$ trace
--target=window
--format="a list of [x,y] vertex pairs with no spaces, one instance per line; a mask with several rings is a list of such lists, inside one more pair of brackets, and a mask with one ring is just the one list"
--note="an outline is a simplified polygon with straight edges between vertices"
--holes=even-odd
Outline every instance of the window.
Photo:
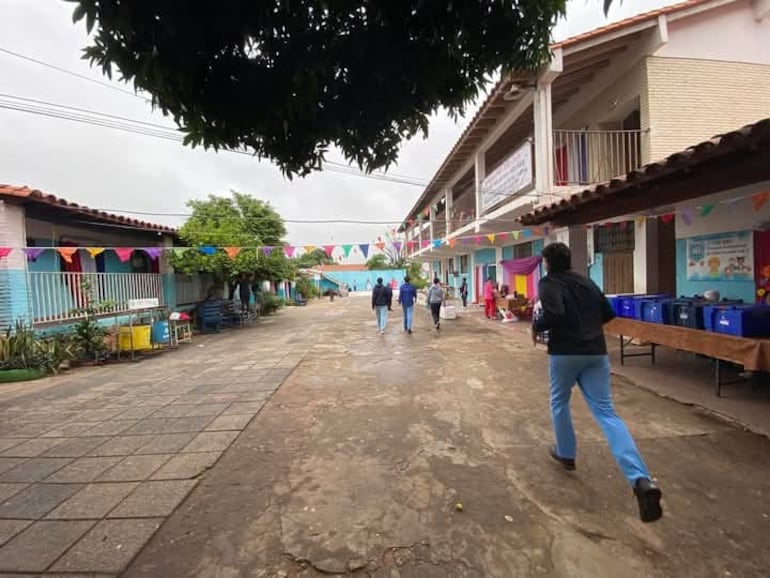
[[632,221],[627,221],[619,223],[611,223],[594,229],[594,249],[596,253],[633,252],[635,247],[635,242],[634,225]]
[[463,274],[468,274],[469,272],[469,256],[467,255],[461,255],[460,258],[460,273]]
[[527,242],[515,245],[514,244],[513,259],[519,259],[531,257],[533,252],[532,242]]

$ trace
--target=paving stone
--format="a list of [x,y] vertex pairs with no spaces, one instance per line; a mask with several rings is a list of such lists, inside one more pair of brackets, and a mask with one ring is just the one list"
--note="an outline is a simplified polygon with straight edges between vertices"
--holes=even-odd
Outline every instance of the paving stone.
[[0,548],[0,571],[23,572],[42,572],[95,524],[89,521],[40,521],[31,525]]
[[226,431],[222,432],[203,432],[199,434],[184,448],[183,452],[199,452],[224,451],[236,439],[239,434],[237,431]]
[[120,573],[158,529],[163,519],[136,519],[134,520],[106,520],[99,523],[60,559],[50,570],[56,572],[89,572]]
[[[265,401],[250,401],[246,402],[236,402],[230,405],[223,413],[223,415],[244,414],[255,414],[259,412],[264,405]],[[264,399],[267,399],[267,394]]]
[[46,479],[47,483],[87,483],[92,481],[98,477],[107,470],[121,461],[121,457],[86,457],[78,458],[70,464],[64,467]]
[[163,407],[170,404],[176,400],[178,396],[153,396],[155,395],[145,398],[139,402],[138,406],[143,407]]
[[9,498],[0,504],[0,518],[11,519],[39,519],[80,490],[82,486],[73,484],[34,484]]
[[152,415],[153,418],[175,418],[184,417],[188,411],[188,407],[183,405],[170,405],[160,408],[161,409],[152,408],[154,412]]
[[239,431],[245,428],[248,423],[254,416],[254,414],[243,414],[239,415],[224,415],[217,418],[206,427],[206,431],[221,431],[234,430]]
[[205,403],[207,400],[206,395],[182,395],[177,398],[171,405],[195,405]]
[[107,483],[89,484],[76,494],[48,514],[47,519],[102,519],[140,484],[136,482],[126,482],[124,483]]
[[[72,461],[72,458],[41,458],[29,459],[0,475],[0,482],[9,482],[13,483],[24,482],[37,482],[49,476]],[[17,459],[23,460],[22,457]]]
[[89,455],[94,456],[126,456],[131,455],[137,450],[152,440],[156,436],[150,435],[138,435],[134,436],[121,436],[113,438],[92,450]]
[[0,452],[3,452],[11,448],[25,442],[17,438],[6,438],[4,439],[0,439]]
[[31,438],[39,436],[45,433],[51,429],[51,424],[39,423],[27,423],[25,424],[20,424],[17,426],[13,426],[13,430],[7,434],[3,434],[3,437],[14,438]]
[[214,465],[217,460],[222,454],[222,452],[202,452],[198,453],[179,454],[173,457],[150,478],[156,480],[183,479],[190,479],[195,478]]
[[12,496],[16,494],[28,486],[28,484],[22,483],[0,483],[0,504]]
[[196,433],[175,433],[173,434],[163,434],[154,436],[145,444],[136,450],[136,455],[145,454],[172,454],[180,451],[195,437]]
[[85,455],[98,446],[111,438],[103,437],[84,437],[82,438],[75,438],[64,441],[48,450],[41,455],[44,457],[80,457]]
[[73,422],[55,426],[51,429],[42,435],[41,437],[69,437],[78,435],[94,427],[94,422]]
[[89,422],[102,422],[115,419],[123,411],[119,409],[97,409],[85,411],[81,415],[78,421]]
[[164,427],[164,433],[177,433],[198,432],[202,431],[211,423],[214,418],[213,416],[200,416],[196,417],[174,418],[169,418],[168,422]]
[[170,418],[148,418],[139,421],[135,424],[123,432],[126,435],[135,435],[156,434],[163,433],[164,429]]
[[[154,407],[130,407],[130,408],[121,413],[118,417],[122,420],[130,419],[139,420],[147,417],[158,410]],[[132,402],[136,404],[136,401]]]
[[29,526],[32,522],[28,520],[6,520],[0,519],[0,547],[14,536]]
[[26,458],[8,458],[0,457],[0,474],[1,474],[9,470],[26,461]]
[[163,465],[169,460],[171,456],[167,455],[137,455],[126,457],[122,461],[99,477],[97,481],[142,481],[149,478]]
[[113,420],[109,421],[103,422],[80,434],[82,436],[113,436],[118,435],[136,424],[138,420]]
[[187,410],[186,416],[190,417],[199,416],[216,416],[223,412],[228,407],[229,403],[213,403],[211,404],[206,404],[193,406]]
[[157,516],[167,516],[171,514],[193,488],[197,485],[197,480],[174,480],[172,481],[149,481],[141,483],[134,491],[109,514],[109,518],[145,518]]

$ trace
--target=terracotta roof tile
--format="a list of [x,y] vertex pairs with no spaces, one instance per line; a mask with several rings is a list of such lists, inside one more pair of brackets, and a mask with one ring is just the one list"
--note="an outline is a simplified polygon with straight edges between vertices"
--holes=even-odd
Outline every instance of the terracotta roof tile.
[[84,205],[80,205],[41,191],[24,186],[19,186],[0,184],[0,199],[5,198],[16,199],[23,204],[49,205],[74,214],[83,215],[102,222],[129,226],[134,228],[171,234],[175,234],[176,230],[170,227],[93,209]]

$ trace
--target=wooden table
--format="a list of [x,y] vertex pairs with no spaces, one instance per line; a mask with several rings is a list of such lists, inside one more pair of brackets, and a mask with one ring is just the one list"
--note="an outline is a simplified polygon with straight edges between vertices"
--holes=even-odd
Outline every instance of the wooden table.
[[[676,326],[651,323],[624,318],[615,318],[605,326],[606,333],[619,336],[620,346],[621,366],[627,357],[649,356],[654,364],[656,346],[663,346],[706,356],[715,360],[716,395],[721,396],[721,386],[728,384],[722,381],[721,362],[728,362],[743,366],[745,370],[770,372],[770,339],[760,338],[746,338]],[[626,349],[633,339],[641,341],[650,349],[646,352],[635,351],[627,354]]]

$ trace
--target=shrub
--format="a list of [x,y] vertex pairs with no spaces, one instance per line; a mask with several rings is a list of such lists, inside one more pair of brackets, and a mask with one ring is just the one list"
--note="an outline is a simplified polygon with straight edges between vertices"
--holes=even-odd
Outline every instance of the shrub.
[[259,297],[260,303],[260,310],[263,315],[269,315],[275,312],[285,305],[284,300],[279,298],[275,294],[267,292],[261,292]]
[[296,278],[296,290],[307,300],[318,297],[319,293],[318,288],[315,284],[308,276],[301,275]]
[[68,361],[74,357],[74,349],[71,340],[66,336],[62,335],[44,339],[38,339],[32,326],[23,321],[17,321],[14,327],[8,327],[4,335],[0,336],[0,369],[5,370],[33,369],[49,373],[56,373],[65,361]]

